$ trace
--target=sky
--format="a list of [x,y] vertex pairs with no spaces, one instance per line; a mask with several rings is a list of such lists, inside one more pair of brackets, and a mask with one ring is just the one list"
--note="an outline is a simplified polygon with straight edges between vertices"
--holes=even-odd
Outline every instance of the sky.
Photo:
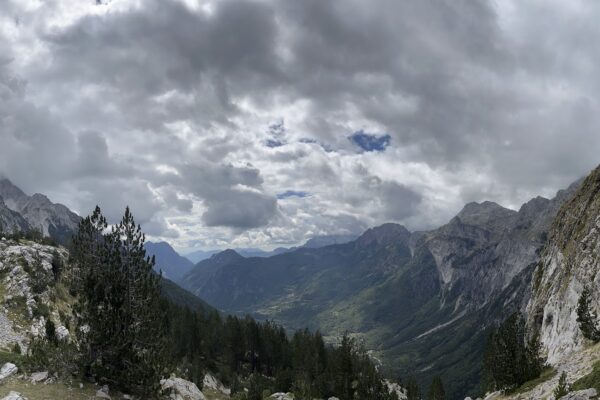
[[165,240],[182,250],[234,247],[270,248],[302,243],[311,237],[328,234],[354,234],[384,222],[398,222],[415,231],[443,225],[468,202],[490,200],[514,209],[537,195],[551,197],[600,163],[600,74],[596,73],[600,60],[600,3],[587,1],[529,0],[484,1],[310,0],[5,0],[0,2],[0,173],[29,193],[40,192],[86,216],[98,203],[111,222],[118,220],[127,204],[151,240]]

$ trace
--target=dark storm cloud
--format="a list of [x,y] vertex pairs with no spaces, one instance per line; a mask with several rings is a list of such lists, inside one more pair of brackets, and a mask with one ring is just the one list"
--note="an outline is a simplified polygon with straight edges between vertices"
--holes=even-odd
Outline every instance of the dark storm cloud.
[[[180,224],[251,230],[247,239],[279,241],[286,234],[295,241],[305,233],[352,229],[389,220],[412,223],[417,228],[448,219],[466,201],[490,199],[515,206],[534,194],[548,194],[568,184],[598,163],[600,109],[600,80],[597,73],[600,6],[583,3],[460,1],[429,0],[419,1],[226,0],[207,3],[193,0],[148,0],[132,6],[126,0],[105,4],[80,13],[66,2],[51,2],[33,11],[12,0],[0,4],[0,171],[35,191],[63,191],[84,209],[99,197],[116,216],[125,202],[140,201],[140,215],[155,235],[178,236],[166,219],[194,214],[195,221]],[[299,193],[310,192],[310,203],[285,191],[292,188]],[[228,237],[225,231],[213,230],[214,237]]]

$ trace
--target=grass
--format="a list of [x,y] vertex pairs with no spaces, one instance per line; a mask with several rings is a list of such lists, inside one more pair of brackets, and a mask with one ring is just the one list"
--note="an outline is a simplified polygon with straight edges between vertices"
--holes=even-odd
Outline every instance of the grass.
[[230,397],[221,393],[221,392],[210,389],[206,389],[202,390],[202,392],[205,396],[207,400],[226,400],[230,399]]
[[527,392],[533,389],[540,384],[553,378],[557,373],[555,369],[551,367],[547,367],[549,368],[544,369],[539,377],[535,379],[528,381],[524,383],[520,386],[508,392],[507,394],[519,394]]
[[600,392],[600,361],[596,361],[593,366],[592,372],[576,381],[571,386],[572,390],[582,390],[590,388],[594,388]]
[[[29,400],[53,400],[57,399],[72,400],[79,400],[96,399],[95,394],[99,387],[89,383],[83,384],[83,388],[80,388],[78,382],[71,384],[63,382],[58,382],[46,384],[42,383],[34,384],[27,380],[23,380],[13,377],[4,382],[0,387],[0,398],[7,396],[10,391],[14,391],[20,393]],[[111,397],[116,400],[122,397],[111,392]]]

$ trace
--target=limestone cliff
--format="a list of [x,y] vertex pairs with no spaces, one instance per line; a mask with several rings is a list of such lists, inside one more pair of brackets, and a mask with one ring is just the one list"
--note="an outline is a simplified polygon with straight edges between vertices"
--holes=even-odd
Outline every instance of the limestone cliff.
[[576,311],[578,300],[585,285],[590,287],[596,311],[600,309],[600,276],[598,272],[600,268],[600,166],[586,178],[575,195],[562,206],[553,223],[548,236],[548,242],[542,254],[541,259],[533,275],[532,296],[527,306],[528,330],[531,335],[539,335],[542,347],[550,364],[556,364],[567,355],[581,348],[584,340],[578,328]]

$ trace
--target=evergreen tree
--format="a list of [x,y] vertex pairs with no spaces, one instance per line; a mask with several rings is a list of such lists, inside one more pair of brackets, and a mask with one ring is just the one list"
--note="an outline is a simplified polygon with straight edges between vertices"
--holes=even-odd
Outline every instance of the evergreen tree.
[[597,327],[596,316],[592,311],[590,292],[589,288],[586,286],[583,290],[578,302],[577,313],[577,320],[580,329],[584,337],[595,342],[600,341],[600,331]]
[[420,388],[418,384],[418,383],[414,377],[410,377],[406,384],[407,394],[407,400],[421,400],[421,395]]
[[542,369],[543,361],[539,356],[539,341],[531,340],[526,347],[525,342],[525,329],[523,319],[517,312],[508,318],[498,329],[489,335],[484,354],[483,365],[483,385],[486,390],[503,390],[512,388],[539,376]]
[[101,380],[148,397],[154,395],[164,366],[165,332],[166,320],[160,298],[159,276],[152,272],[154,260],[146,257],[143,245],[145,239],[140,227],[136,225],[128,207],[122,221],[108,233],[104,233],[108,225],[97,206],[92,216],[81,221],[78,232],[73,241],[72,257],[76,266],[71,278],[71,291],[78,294],[79,328],[84,355],[81,362],[86,371]]
[[429,388],[428,393],[427,399],[430,400],[445,400],[446,398],[445,392],[441,378],[439,376],[435,376],[437,377],[434,377]]
[[557,387],[553,390],[554,398],[557,399],[557,400],[564,396],[568,394],[570,390],[570,388],[567,381],[567,376],[566,372],[563,371],[559,379],[559,381]]

